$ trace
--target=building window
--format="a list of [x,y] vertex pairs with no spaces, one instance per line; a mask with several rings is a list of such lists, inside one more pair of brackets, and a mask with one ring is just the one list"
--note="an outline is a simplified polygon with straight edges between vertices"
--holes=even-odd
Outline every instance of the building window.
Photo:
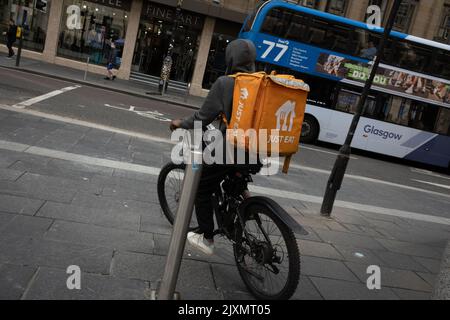
[[347,10],[348,4],[346,0],[329,0],[326,7],[326,12],[328,12],[336,15],[345,16]]
[[[59,56],[81,61],[86,62],[88,61],[93,64],[105,65],[109,59],[113,60],[113,65],[117,68],[120,66],[124,43],[129,12],[131,5],[131,0],[127,1],[101,1],[93,2],[77,0],[64,0],[63,12],[61,22],[57,54]],[[116,47],[113,59],[112,56],[111,43],[114,42]]]
[[440,24],[437,35],[435,38],[436,41],[440,41],[441,42],[450,44],[450,3],[444,4],[444,8]]
[[288,2],[300,5],[311,8],[316,9],[320,6],[319,5],[320,0],[290,0],[286,1]]
[[[0,30],[5,31],[8,27],[8,20],[11,19],[15,20],[16,25],[22,27],[23,31],[23,48],[35,51],[42,52],[44,49],[46,35],[51,1],[33,0],[0,0]],[[2,37],[0,41],[3,42],[6,40]]]
[[397,13],[393,29],[400,32],[407,33],[408,33],[413,19],[417,4],[417,0],[402,0],[402,2]]
[[226,71],[225,53],[228,43],[236,39],[239,33],[240,24],[218,19],[217,18],[212,39],[205,72],[203,80],[203,88],[210,89],[212,85],[218,77],[225,75]]

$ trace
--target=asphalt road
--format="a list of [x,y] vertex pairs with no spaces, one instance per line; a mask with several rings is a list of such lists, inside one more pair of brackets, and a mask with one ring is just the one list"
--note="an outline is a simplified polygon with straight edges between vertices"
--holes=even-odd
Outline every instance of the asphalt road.
[[[408,164],[376,157],[368,157],[365,153],[354,155],[350,162],[342,189],[338,195],[338,200],[347,201],[450,218],[450,176],[443,173],[438,173],[413,167]],[[193,110],[178,106],[91,87],[82,86],[29,105],[25,108],[46,113],[86,121],[90,123],[131,131],[159,138],[170,139],[168,124],[170,119],[181,118],[191,114]],[[283,190],[322,197],[329,174],[336,157],[336,149],[309,145],[304,145],[295,157],[289,176],[279,174],[273,177],[256,177],[255,182],[261,185]],[[0,68],[0,105],[12,106],[36,97],[48,94],[53,91],[75,86],[77,84],[21,72]],[[155,150],[155,153],[162,152],[162,150]]]

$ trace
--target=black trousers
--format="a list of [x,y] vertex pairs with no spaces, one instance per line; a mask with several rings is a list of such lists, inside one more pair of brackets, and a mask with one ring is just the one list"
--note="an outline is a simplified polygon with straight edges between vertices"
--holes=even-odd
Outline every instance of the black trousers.
[[195,202],[195,209],[199,230],[196,232],[203,234],[206,239],[213,239],[214,223],[212,199],[212,195],[219,185],[227,173],[234,169],[232,166],[220,165],[203,165],[202,176],[199,185]]
[[263,166],[259,164],[249,165],[221,165],[216,164],[212,165],[203,165],[202,176],[199,185],[195,202],[195,208],[197,220],[200,229],[196,232],[203,234],[206,239],[213,239],[214,225],[214,213],[212,201],[212,195],[217,189],[217,188],[222,181],[226,174],[238,172],[242,169],[251,167],[257,171]]
[[7,41],[7,46],[9,53],[8,52],[8,57],[12,57],[14,55],[14,51],[13,51],[12,47],[14,43],[15,42],[9,41]]

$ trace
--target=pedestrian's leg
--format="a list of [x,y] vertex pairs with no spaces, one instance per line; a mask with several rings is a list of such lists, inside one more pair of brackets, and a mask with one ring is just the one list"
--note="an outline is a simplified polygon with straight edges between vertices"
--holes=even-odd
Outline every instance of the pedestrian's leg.
[[10,43],[8,40],[7,45],[7,47],[9,52],[8,53],[8,57],[12,57],[14,54],[14,50],[13,52],[12,45],[13,45],[11,41]]

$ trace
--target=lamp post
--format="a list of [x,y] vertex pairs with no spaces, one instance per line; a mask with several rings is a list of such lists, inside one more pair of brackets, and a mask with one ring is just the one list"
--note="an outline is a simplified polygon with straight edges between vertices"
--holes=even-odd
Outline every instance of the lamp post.
[[174,21],[169,40],[169,45],[167,53],[165,59],[164,57],[161,73],[159,84],[159,91],[163,96],[167,89],[168,84],[172,67],[173,60],[172,57],[173,50],[175,43],[175,34],[178,28],[179,21],[181,16],[181,8],[184,0],[177,0],[177,4],[175,12],[175,17]]
[[383,36],[380,41],[377,51],[377,55],[372,64],[370,75],[366,82],[359,101],[346,139],[344,144],[339,151],[334,167],[328,181],[321,209],[321,215],[329,217],[332,211],[337,192],[341,187],[342,183],[349,160],[351,152],[351,144],[360,118],[364,110],[365,103],[377,71],[380,62],[383,56],[386,43],[395,21],[396,15],[401,4],[402,0],[394,0],[394,2],[384,32]]

